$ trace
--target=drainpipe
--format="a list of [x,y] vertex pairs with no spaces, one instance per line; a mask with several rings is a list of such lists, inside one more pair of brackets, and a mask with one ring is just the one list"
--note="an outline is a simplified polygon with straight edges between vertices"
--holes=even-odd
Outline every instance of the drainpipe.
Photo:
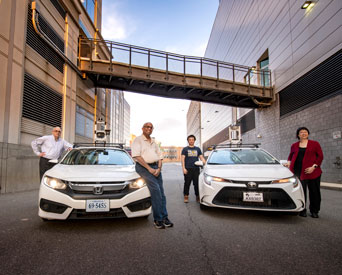
[[32,14],[32,21],[35,32],[53,49],[54,49],[57,54],[77,73],[80,77],[82,77],[82,73],[80,72],[78,68],[55,44],[51,41],[49,37],[44,34],[45,33],[41,31],[39,24],[39,16],[38,5],[37,1],[33,1],[31,4]]

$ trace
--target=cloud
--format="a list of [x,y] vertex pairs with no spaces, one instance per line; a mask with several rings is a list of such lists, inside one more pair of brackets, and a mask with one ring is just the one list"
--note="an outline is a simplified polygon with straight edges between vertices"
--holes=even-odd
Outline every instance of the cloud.
[[207,42],[203,42],[196,45],[191,44],[183,45],[172,45],[166,46],[164,51],[168,52],[175,53],[183,55],[187,55],[194,56],[202,57],[204,56],[207,45]]
[[102,34],[105,40],[119,40],[121,41],[127,39],[136,29],[135,25],[135,21],[127,15],[119,12],[120,9],[119,4],[113,3],[108,3],[103,10],[102,21]]

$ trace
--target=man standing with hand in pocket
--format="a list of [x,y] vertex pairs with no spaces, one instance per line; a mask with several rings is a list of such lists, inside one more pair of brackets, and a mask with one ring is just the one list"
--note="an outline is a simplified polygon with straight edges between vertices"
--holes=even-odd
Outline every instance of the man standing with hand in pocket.
[[132,144],[132,156],[136,163],[136,172],[144,179],[151,194],[151,200],[154,219],[154,226],[158,229],[165,229],[165,227],[172,227],[173,223],[168,218],[168,213],[166,207],[166,198],[164,193],[163,182],[161,171],[162,163],[162,155],[158,146],[152,138],[151,135],[153,131],[153,126],[151,122],[146,122],[143,126],[142,130],[143,132],[141,136],[136,137]]

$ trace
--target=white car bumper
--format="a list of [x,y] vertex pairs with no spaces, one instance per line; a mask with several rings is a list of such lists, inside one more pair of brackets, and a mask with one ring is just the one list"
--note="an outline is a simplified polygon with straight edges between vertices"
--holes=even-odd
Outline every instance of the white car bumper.
[[[303,190],[300,183],[294,188],[292,183],[276,184],[260,184],[257,189],[252,190],[248,189],[245,184],[239,184],[223,183],[212,182],[210,186],[203,182],[203,178],[201,178],[199,186],[200,196],[200,203],[207,206],[214,207],[230,208],[252,210],[274,211],[293,212],[299,212],[304,209],[305,203]],[[263,193],[264,202],[244,202],[242,198],[243,192],[259,192]],[[220,193],[226,187],[233,191],[234,195],[232,197],[223,195],[225,193]],[[222,194],[221,196],[217,196],[219,193]],[[276,201],[278,197],[280,201]],[[286,205],[285,201],[289,202]]]
[[[39,195],[39,210],[38,214],[41,218],[48,219],[53,219],[64,220],[68,218],[77,218],[77,216],[85,218],[94,218],[95,216],[112,217],[120,217],[125,216],[129,218],[148,216],[151,212],[151,206],[150,206],[143,210],[131,211],[128,205],[145,199],[146,202],[150,197],[150,192],[146,186],[127,194],[123,197],[118,199],[109,199],[109,204],[110,212],[96,212],[96,215],[86,212],[86,199],[74,199],[70,196],[66,194],[53,189],[41,183]],[[49,211],[43,211],[41,203],[42,200],[50,201],[53,204],[60,205],[60,213],[56,213]],[[100,196],[92,199],[102,199]]]

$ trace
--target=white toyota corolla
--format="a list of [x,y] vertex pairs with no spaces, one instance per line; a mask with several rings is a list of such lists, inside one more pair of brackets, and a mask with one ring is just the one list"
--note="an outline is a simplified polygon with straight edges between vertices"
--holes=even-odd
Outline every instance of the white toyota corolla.
[[303,190],[300,182],[289,169],[283,166],[277,159],[267,152],[254,145],[238,145],[233,146],[228,144],[216,146],[209,156],[207,162],[200,175],[199,182],[200,202],[201,210],[209,206],[214,207],[230,208],[256,210],[281,211],[297,213],[304,209],[305,203]]
[[148,216],[151,212],[151,206],[150,193],[144,181],[135,171],[135,165],[133,160],[126,151],[118,147],[81,147],[73,149],[67,153],[61,161],[45,173],[41,182],[39,196],[39,216],[44,220],[56,219],[61,220],[67,219],[127,217],[130,218],[144,216]]

